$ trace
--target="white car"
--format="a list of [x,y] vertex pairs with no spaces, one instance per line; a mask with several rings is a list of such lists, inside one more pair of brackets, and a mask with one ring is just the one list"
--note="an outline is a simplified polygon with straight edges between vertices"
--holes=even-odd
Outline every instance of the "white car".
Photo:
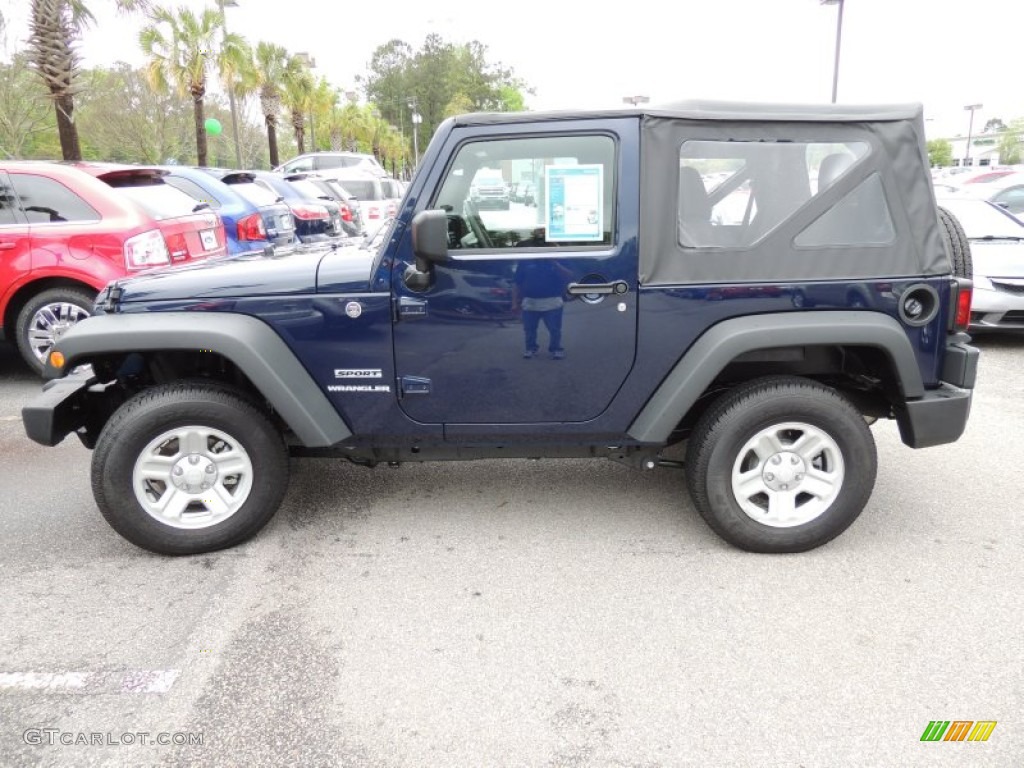
[[373,155],[362,153],[339,151],[323,151],[300,155],[274,169],[275,172],[286,174],[301,172],[316,172],[326,176],[339,171],[349,171],[356,170],[379,176],[387,176],[386,172]]
[[970,242],[973,264],[973,276],[974,290],[971,311],[971,330],[975,332],[987,330],[1007,330],[1024,331],[1024,223],[995,204],[965,195],[945,196],[939,194],[938,204],[950,211],[960,222]]

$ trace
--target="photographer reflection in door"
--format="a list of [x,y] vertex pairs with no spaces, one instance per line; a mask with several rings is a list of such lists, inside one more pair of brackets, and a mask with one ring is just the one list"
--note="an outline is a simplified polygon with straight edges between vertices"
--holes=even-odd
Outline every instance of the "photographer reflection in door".
[[[534,358],[539,351],[538,330],[541,321],[546,328],[549,337],[548,350],[554,360],[564,359],[565,353],[562,342],[563,295],[572,276],[571,271],[555,259],[540,257],[520,261],[516,269],[514,281],[513,310],[521,313],[525,339],[524,359]],[[525,240],[520,246],[530,242]],[[543,243],[543,231],[540,236]]]

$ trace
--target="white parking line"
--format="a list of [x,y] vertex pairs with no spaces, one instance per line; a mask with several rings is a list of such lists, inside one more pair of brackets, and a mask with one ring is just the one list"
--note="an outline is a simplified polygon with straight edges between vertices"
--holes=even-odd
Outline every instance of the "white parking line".
[[179,670],[170,669],[166,670],[144,670],[76,672],[0,672],[0,691],[36,691],[48,693],[77,694],[84,695],[133,693],[165,693],[169,691],[180,674]]

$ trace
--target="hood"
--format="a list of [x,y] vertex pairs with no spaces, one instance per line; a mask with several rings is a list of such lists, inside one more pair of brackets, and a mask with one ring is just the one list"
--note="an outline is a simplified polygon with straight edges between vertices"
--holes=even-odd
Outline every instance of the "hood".
[[132,303],[290,295],[315,293],[318,289],[318,273],[323,262],[330,262],[330,290],[366,291],[374,252],[363,248],[357,242],[352,244],[325,245],[276,250],[272,256],[257,252],[203,262],[177,268],[166,268],[115,281],[97,300],[102,305],[108,301],[110,292],[114,291],[118,303]]
[[989,240],[971,239],[970,243],[973,265],[974,275],[992,278],[1011,278],[1024,279],[1024,242],[1008,240]]

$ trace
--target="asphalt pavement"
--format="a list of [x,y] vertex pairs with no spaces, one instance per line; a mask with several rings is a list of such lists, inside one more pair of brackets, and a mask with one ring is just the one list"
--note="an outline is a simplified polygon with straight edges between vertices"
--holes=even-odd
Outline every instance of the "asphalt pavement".
[[[853,527],[826,547],[796,556],[747,555],[718,540],[694,511],[678,469],[640,473],[606,461],[494,461],[364,468],[326,460],[293,460],[290,492],[282,509],[258,538],[230,551],[189,558],[156,557],[125,542],[108,527],[92,502],[88,452],[73,438],[50,450],[26,440],[18,412],[39,387],[9,347],[0,345],[0,760],[3,766],[714,766],[1024,766],[1024,516],[1020,500],[1024,468],[1024,339],[984,339],[979,382],[967,434],[956,444],[916,452],[902,446],[892,422],[874,426],[881,467],[871,503]],[[997,721],[986,742],[921,742],[923,731],[933,721]]]

